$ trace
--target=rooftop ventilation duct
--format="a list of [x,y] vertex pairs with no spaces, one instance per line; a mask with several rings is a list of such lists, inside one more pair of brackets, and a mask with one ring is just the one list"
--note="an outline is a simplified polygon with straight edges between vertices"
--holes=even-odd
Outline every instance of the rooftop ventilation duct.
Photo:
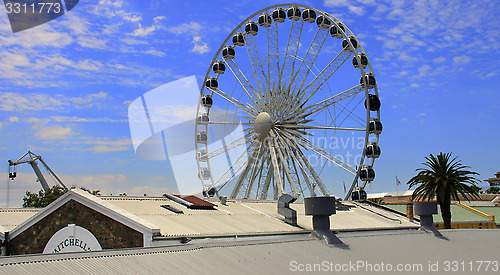
[[305,215],[312,215],[313,225],[313,230],[311,235],[316,237],[324,241],[329,245],[333,245],[339,247],[347,248],[347,245],[342,242],[330,229],[330,216],[336,213],[336,201],[334,196],[327,196],[323,197],[310,197],[304,199],[305,207]]
[[279,214],[284,216],[285,218],[285,222],[295,226],[297,225],[297,211],[293,209],[290,208],[289,205],[297,200],[297,198],[292,196],[288,194],[283,194],[278,200],[278,212]]
[[425,232],[432,233],[438,238],[447,239],[434,227],[433,218],[433,214],[438,214],[437,206],[437,202],[431,202],[425,201],[427,202],[414,202],[414,214],[420,216],[420,222],[421,226],[419,230],[421,230]]

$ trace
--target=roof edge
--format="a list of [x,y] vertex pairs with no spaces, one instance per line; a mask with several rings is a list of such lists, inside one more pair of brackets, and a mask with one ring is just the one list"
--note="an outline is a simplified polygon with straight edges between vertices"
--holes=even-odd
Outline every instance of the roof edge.
[[28,228],[58,209],[63,205],[71,200],[73,200],[86,206],[110,218],[144,234],[155,234],[160,233],[159,227],[146,220],[131,213],[111,203],[101,199],[85,191],[76,189],[72,189],[44,208],[10,231],[9,236],[10,239],[15,237]]

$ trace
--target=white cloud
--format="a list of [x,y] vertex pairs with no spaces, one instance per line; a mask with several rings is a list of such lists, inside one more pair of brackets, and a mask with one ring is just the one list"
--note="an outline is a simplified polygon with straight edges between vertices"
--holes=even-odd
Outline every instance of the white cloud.
[[43,24],[43,25],[33,28],[14,34],[12,34],[10,30],[4,35],[0,35],[0,46],[5,47],[14,46],[18,46],[25,49],[30,49],[42,47],[61,48],[65,47],[73,42],[73,37],[67,32],[59,31],[53,28],[51,24]]
[[117,122],[127,122],[124,120],[119,120],[108,118],[88,118],[84,117],[68,116],[53,116],[49,118],[51,119],[51,120],[59,123],[68,122],[83,122],[87,123],[100,122],[112,123]]
[[[343,0],[325,0],[323,4],[327,7],[332,7],[336,8],[339,7],[344,7],[348,8],[349,11],[359,16],[361,16],[365,14],[365,9],[363,6],[359,5],[354,5],[355,1]],[[360,1],[361,3],[359,4],[372,4],[372,1]]]
[[83,143],[88,144],[94,145],[93,146],[89,148],[84,150],[85,151],[91,151],[95,153],[103,153],[121,151],[126,151],[131,149],[132,141],[128,138],[123,138],[118,140],[104,139],[91,139]]
[[203,28],[201,24],[197,22],[192,21],[188,23],[184,23],[180,25],[171,27],[168,27],[167,30],[168,31],[177,35],[188,33],[188,34],[197,35],[202,29]]
[[142,20],[142,17],[140,15],[130,14],[132,15],[127,14],[122,18],[125,20],[129,22],[138,22]]
[[58,125],[47,126],[45,125],[34,125],[32,128],[39,130],[35,133],[35,137],[42,140],[60,140],[68,138],[68,137],[73,135],[76,133],[69,127],[65,127]]
[[152,25],[148,27],[143,28],[141,24],[139,22],[138,27],[138,28],[133,31],[130,35],[135,36],[146,36],[150,34],[155,30],[156,30],[156,26],[154,25]]
[[[160,28],[160,21],[166,17],[163,16],[158,16],[153,18],[154,24],[148,27],[142,27],[142,23],[138,23],[138,27],[129,35],[143,37],[148,35],[152,33],[156,30]],[[136,20],[139,21],[141,20]]]
[[456,66],[462,65],[468,63],[472,61],[472,58],[470,56],[466,55],[462,55],[460,56],[455,56],[453,59],[453,65]]
[[19,118],[14,116],[12,116],[3,121],[0,121],[0,130],[5,127],[7,127],[13,123],[19,122]]
[[104,66],[103,65],[100,61],[88,60],[90,59],[86,59],[84,60],[76,62],[71,66],[77,69],[89,71],[97,71]]
[[121,39],[121,41],[129,45],[141,45],[148,44],[148,42],[143,40],[134,39],[130,38],[125,38]]
[[155,56],[159,56],[159,57],[167,55],[165,53],[154,49],[151,49],[143,52],[146,54],[150,54]]
[[0,93],[0,110],[5,111],[18,111],[18,112],[26,110],[54,110],[59,108],[64,105],[62,97],[52,97],[48,95],[44,94],[39,94],[23,95],[18,93],[10,92],[5,93]]
[[33,117],[31,117],[24,120],[24,121],[28,123],[40,124],[41,123],[46,123],[49,121],[46,119],[41,119]]
[[95,39],[97,38],[93,36],[78,36],[76,39],[78,44],[82,47],[86,48],[95,49],[107,49],[107,41],[105,38],[101,37],[99,39]]
[[418,68],[418,72],[419,74],[415,77],[424,77],[428,75],[431,69],[432,68],[428,65],[426,64]]
[[127,180],[126,176],[122,174],[105,174],[103,175],[99,175],[85,176],[82,180],[83,184],[87,186],[93,186],[94,184],[101,185],[106,184],[119,183],[123,182]]
[[441,56],[440,57],[434,58],[432,61],[435,63],[444,63],[447,59],[445,57]]
[[[494,3],[490,1],[453,1],[421,0],[410,1],[382,0],[378,1],[352,0],[324,0],[325,5],[329,7],[340,7],[332,13],[337,14],[342,6],[344,10],[350,7],[363,7],[366,13],[362,15],[371,20],[376,21],[375,27],[370,30],[371,36],[381,42],[385,51],[382,59],[377,58],[377,61],[395,62],[387,66],[379,66],[378,70],[387,70],[399,65],[400,70],[405,70],[409,67],[420,68],[419,73],[411,71],[412,75],[427,76],[435,76],[449,72],[468,72],[472,70],[462,67],[474,60],[483,61],[482,71],[484,76],[490,71],[497,69],[492,62],[486,62],[492,58],[487,54],[500,48],[500,20]],[[418,61],[431,60],[433,64],[444,64],[431,72]],[[363,13],[349,10],[350,16],[355,18]],[[467,39],[472,37],[481,37],[481,39]],[[433,56],[429,57],[429,53],[437,53]]]
[[107,97],[107,93],[102,92],[94,94],[89,94],[79,97],[70,97],[70,98],[60,95],[52,95],[37,93],[39,94],[25,94],[10,92],[0,92],[0,111],[13,111],[20,112],[25,111],[56,110],[60,110],[67,106],[71,106],[72,109],[77,108],[88,108],[93,106],[93,103],[103,100]]
[[2,52],[0,56],[0,59],[2,63],[2,66],[15,67],[24,67],[32,65],[27,55],[24,53]]
[[182,35],[186,34],[192,36],[193,47],[190,51],[199,54],[203,54],[209,51],[209,48],[207,44],[203,39],[205,38],[199,34],[203,28],[202,24],[192,21],[188,23],[184,23],[179,25],[166,28],[168,32],[178,35]]
[[203,54],[209,51],[209,49],[206,43],[201,41],[201,37],[199,36],[195,36],[193,39],[194,46],[192,50],[191,51],[196,53],[199,54]]
[[85,35],[90,33],[89,27],[91,24],[87,21],[85,17],[81,16],[78,15],[72,12],[70,13],[66,13],[64,17],[63,24],[63,25],[71,30],[71,33],[78,35]]

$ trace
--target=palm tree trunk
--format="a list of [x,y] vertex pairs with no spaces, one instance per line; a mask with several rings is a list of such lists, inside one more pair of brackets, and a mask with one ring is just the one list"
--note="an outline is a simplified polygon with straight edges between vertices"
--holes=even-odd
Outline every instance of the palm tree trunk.
[[444,228],[447,229],[451,229],[451,201],[449,196],[445,196],[445,198],[440,198],[442,199],[437,201],[440,205],[442,217],[444,224]]

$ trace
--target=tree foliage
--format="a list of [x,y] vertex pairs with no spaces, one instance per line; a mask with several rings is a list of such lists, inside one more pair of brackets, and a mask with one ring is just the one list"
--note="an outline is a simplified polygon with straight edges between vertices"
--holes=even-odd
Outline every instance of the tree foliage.
[[[22,207],[27,208],[27,207],[42,208],[47,206],[61,196],[65,194],[68,190],[58,185],[54,185],[46,191],[41,189],[38,193],[32,193],[27,190],[25,197],[23,198],[23,202]],[[90,190],[84,187],[79,188],[93,195],[101,195],[99,190]],[[72,186],[71,189],[75,189],[75,186]]]
[[41,190],[37,193],[32,193],[28,191],[23,199],[23,207],[31,207],[40,208],[45,207],[67,192],[66,189],[58,185],[54,185],[54,186],[48,189],[47,191]]
[[426,158],[427,162],[421,163],[427,167],[416,169],[418,174],[410,179],[407,184],[411,187],[418,186],[414,191],[412,198],[414,201],[425,200],[432,200],[435,198],[440,206],[445,228],[451,228],[451,209],[450,205],[452,199],[460,202],[460,194],[468,200],[471,198],[479,198],[478,192],[477,188],[471,187],[480,181],[473,176],[480,175],[476,172],[466,170],[471,167],[462,165],[460,160],[457,160],[457,157],[451,159],[451,153],[441,153],[436,156],[431,154]]
[[487,194],[499,194],[500,192],[500,187],[494,186],[493,186],[488,189],[486,191]]
[[383,198],[369,198],[371,199],[367,199],[370,201],[377,204],[384,204],[384,202]]

